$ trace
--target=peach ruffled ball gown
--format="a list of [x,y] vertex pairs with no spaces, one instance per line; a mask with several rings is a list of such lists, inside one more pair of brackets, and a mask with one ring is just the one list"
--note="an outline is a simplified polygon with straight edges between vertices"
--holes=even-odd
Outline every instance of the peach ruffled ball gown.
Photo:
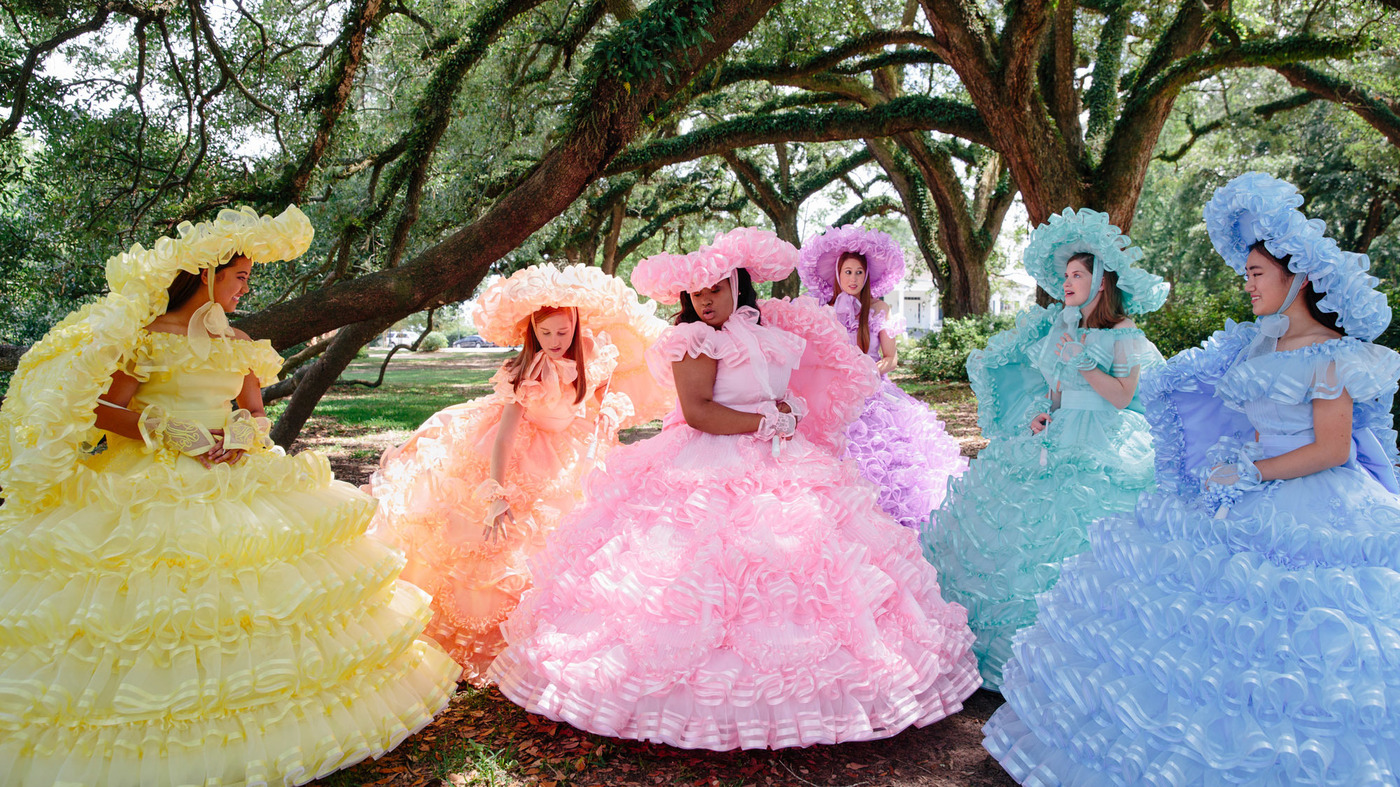
[[[581,477],[617,443],[616,431],[598,428],[601,394],[618,364],[619,352],[602,333],[595,342],[585,328],[583,341],[590,347],[585,373],[589,390],[582,403],[576,403],[576,362],[537,355],[517,390],[504,367],[492,379],[494,393],[444,409],[430,417],[403,445],[386,452],[368,487],[380,502],[371,533],[403,550],[409,558],[404,576],[433,595],[433,617],[426,633],[444,646],[464,670],[464,678],[480,685],[486,669],[504,644],[499,628],[531,583],[526,560],[540,550],[558,522],[582,497]],[[491,456],[504,408],[512,402],[522,407],[522,417],[505,469],[504,488],[514,519],[504,538],[490,543],[483,538],[490,501],[483,496],[483,483],[489,479]]]

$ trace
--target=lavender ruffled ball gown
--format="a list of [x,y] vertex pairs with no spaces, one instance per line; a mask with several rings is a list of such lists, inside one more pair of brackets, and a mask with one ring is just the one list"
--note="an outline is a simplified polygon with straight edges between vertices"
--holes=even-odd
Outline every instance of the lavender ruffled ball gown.
[[[927,405],[915,399],[884,376],[876,393],[868,398],[858,419],[848,427],[844,458],[854,459],[859,465],[863,476],[878,488],[880,508],[906,527],[918,528],[943,501],[950,480],[967,470],[967,460],[961,456],[959,442],[947,433],[944,424]],[[878,361],[881,356],[878,338],[882,330],[893,337],[905,331],[902,318],[872,309],[869,317],[870,357]],[[836,298],[834,308],[837,319],[849,333],[852,343],[856,343],[860,309],[858,298],[842,292]]]

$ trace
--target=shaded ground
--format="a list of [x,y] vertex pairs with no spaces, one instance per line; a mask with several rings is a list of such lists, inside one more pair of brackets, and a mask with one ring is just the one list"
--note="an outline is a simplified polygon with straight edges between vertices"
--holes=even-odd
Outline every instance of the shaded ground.
[[793,749],[726,752],[694,751],[592,735],[524,712],[493,689],[479,690],[464,688],[447,711],[428,727],[379,761],[370,761],[319,782],[339,786],[370,784],[398,787],[430,785],[538,785],[548,787],[604,785],[626,787],[713,785],[720,787],[795,785],[802,787],[1007,787],[1015,784],[980,747],[980,727],[1001,702],[999,695],[981,690],[971,697],[962,712],[926,728],[911,729],[887,740]]
[[[608,785],[631,787],[706,785],[729,787],[792,785],[799,787],[1004,787],[1014,784],[981,747],[981,726],[1002,701],[998,694],[981,690],[968,699],[964,711],[923,729],[912,729],[882,741],[783,750],[721,753],[682,750],[663,745],[624,741],[592,735],[527,714],[492,689],[481,690],[463,685],[450,706],[435,722],[384,757],[329,777],[320,783],[339,787],[353,785],[539,785],[545,787]],[[489,379],[504,357],[501,353],[470,351],[395,356],[382,387],[337,386],[325,399],[293,448],[314,448],[328,456],[339,479],[364,484],[384,450],[402,441],[423,420],[445,406],[490,392]],[[986,445],[976,425],[975,401],[966,383],[928,383],[896,374],[895,381],[909,393],[933,406],[969,457]],[[374,380],[383,355],[355,362],[346,375],[352,379]],[[656,423],[623,433],[624,442],[635,442],[660,430]]]

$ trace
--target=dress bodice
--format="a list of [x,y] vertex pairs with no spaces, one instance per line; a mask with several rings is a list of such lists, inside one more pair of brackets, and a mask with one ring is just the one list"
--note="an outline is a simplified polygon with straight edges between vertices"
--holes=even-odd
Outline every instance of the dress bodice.
[[605,387],[617,365],[619,352],[604,332],[595,338],[585,329],[581,338],[586,351],[585,372],[587,392],[582,400],[577,402],[578,368],[573,358],[554,359],[543,353],[535,355],[519,386],[514,385],[515,373],[513,366],[503,366],[491,379],[496,395],[523,407],[521,416],[542,430],[556,432],[566,429],[578,418],[586,417],[589,398],[598,390]]
[[255,374],[263,385],[274,382],[283,361],[268,341],[253,341],[215,337],[208,358],[201,358],[194,352],[186,335],[146,330],[124,360],[123,371],[140,382],[128,408],[138,412],[151,405],[159,405],[172,415],[196,421],[210,429],[223,427],[231,409],[231,403],[238,395],[248,372]]
[[655,374],[669,376],[669,369],[658,369],[684,357],[709,356],[718,362],[711,400],[733,409],[754,413],[763,402],[784,398],[787,394],[789,378],[801,359],[806,340],[786,331],[758,324],[758,311],[742,306],[721,328],[715,329],[701,322],[680,324],[667,329],[649,356]]
[[1221,378],[1217,390],[1226,407],[1243,413],[1262,439],[1272,436],[1291,436],[1305,443],[1313,439],[1313,401],[1317,399],[1336,399],[1346,392],[1358,403],[1373,399],[1394,388],[1396,375],[1400,372],[1400,355],[1389,349],[1351,338],[1341,338],[1291,350],[1275,351],[1235,363]]
[[1050,391],[1060,393],[1062,402],[1103,404],[1108,407],[1113,407],[1097,393],[1076,366],[1078,348],[1075,343],[1082,346],[1082,354],[1092,359],[1096,368],[1113,377],[1128,377],[1136,367],[1161,362],[1161,355],[1138,327],[1103,329],[1081,329],[1073,333],[1049,334],[1039,340],[1028,354]]
[[[872,306],[868,321],[870,344],[866,354],[878,361],[882,355],[880,348],[879,336],[882,331],[893,337],[904,333],[906,327],[904,319],[887,311],[878,310]],[[837,295],[833,307],[838,321],[847,331],[852,344],[858,344],[860,309],[859,299],[843,292]]]

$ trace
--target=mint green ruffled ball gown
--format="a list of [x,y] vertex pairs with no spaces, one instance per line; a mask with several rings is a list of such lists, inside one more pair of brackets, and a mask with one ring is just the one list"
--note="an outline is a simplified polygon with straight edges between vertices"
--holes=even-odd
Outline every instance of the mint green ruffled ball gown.
[[[925,557],[936,567],[946,598],[967,608],[985,688],[999,689],[1013,634],[1036,621],[1035,596],[1053,587],[1059,575],[1058,562],[1087,549],[1086,528],[1096,517],[1131,510],[1139,494],[1153,485],[1153,452],[1149,429],[1136,396],[1127,408],[1118,409],[1092,389],[1065,349],[1078,346],[1101,372],[1120,378],[1163,363],[1159,353],[1139,328],[1080,329],[1074,334],[1051,335],[1060,305],[1024,314],[1015,328],[994,336],[986,350],[973,352],[968,359],[969,376],[979,403],[979,423],[990,441],[962,477],[952,480],[946,500],[925,525],[922,540]],[[1052,391],[1059,400],[1046,429],[1035,435],[1028,428],[1033,416],[1052,407]]]

